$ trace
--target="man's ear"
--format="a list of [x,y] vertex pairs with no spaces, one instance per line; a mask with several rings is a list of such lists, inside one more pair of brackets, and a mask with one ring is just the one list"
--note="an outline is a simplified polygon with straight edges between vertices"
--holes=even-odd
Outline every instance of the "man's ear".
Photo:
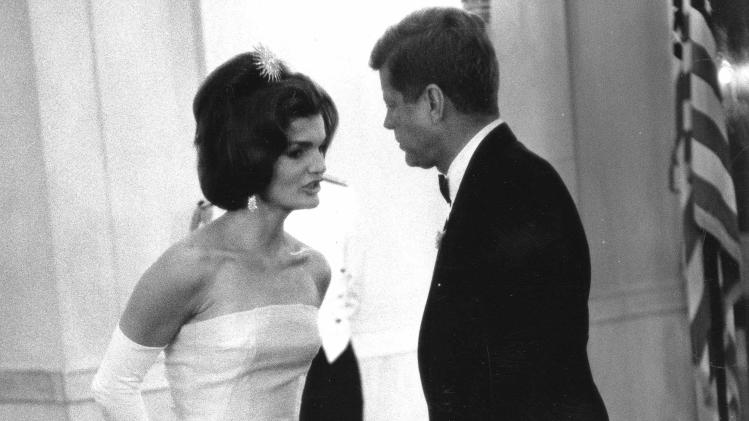
[[446,98],[442,90],[435,84],[428,84],[424,90],[424,97],[429,108],[429,112],[432,122],[437,122],[443,119],[444,115]]

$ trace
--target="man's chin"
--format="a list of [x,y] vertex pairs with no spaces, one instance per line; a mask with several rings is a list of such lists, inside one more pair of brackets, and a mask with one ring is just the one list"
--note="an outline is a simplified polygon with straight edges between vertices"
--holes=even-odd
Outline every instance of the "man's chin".
[[421,163],[416,159],[412,156],[407,153],[406,152],[405,159],[405,163],[410,167],[422,167]]
[[407,154],[405,160],[406,164],[410,167],[426,169],[430,169],[435,165],[426,164],[425,162],[416,160],[414,159],[410,159]]

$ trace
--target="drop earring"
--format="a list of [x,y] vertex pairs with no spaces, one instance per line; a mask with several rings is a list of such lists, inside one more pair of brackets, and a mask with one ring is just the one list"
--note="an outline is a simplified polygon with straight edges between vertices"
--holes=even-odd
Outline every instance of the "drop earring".
[[248,200],[248,205],[247,207],[249,211],[254,211],[258,209],[256,197],[253,195],[254,196],[250,196]]

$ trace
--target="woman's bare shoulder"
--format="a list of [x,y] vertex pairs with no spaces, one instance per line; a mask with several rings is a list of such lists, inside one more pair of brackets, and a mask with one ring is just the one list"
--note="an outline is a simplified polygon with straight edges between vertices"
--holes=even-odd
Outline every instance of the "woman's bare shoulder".
[[184,280],[200,278],[213,271],[220,262],[226,258],[226,253],[204,241],[197,241],[193,238],[189,237],[174,244],[165,251],[154,264],[157,269],[162,270],[179,278]]
[[327,260],[323,253],[292,237],[293,247],[298,251],[294,252],[300,257],[303,257],[303,263],[307,272],[312,276],[322,297],[327,290],[331,277],[331,270]]
[[323,266],[327,267],[328,265],[327,260],[323,253],[292,236],[287,234],[287,238],[289,242],[289,246],[292,251],[292,255],[302,258],[304,258],[304,264],[309,265],[310,268],[317,269],[324,269]]
[[231,259],[231,254],[221,248],[216,241],[204,236],[189,235],[171,246],[153,263],[143,275],[140,282],[151,286],[147,289],[163,296],[179,295],[184,299],[198,294],[209,285],[222,264]]
[[201,311],[205,304],[206,294],[224,257],[221,251],[200,242],[196,242],[189,236],[170,247],[147,269],[135,286],[129,298],[128,303],[120,321],[120,326],[128,337],[141,344],[157,346],[162,346],[170,341],[184,322]]

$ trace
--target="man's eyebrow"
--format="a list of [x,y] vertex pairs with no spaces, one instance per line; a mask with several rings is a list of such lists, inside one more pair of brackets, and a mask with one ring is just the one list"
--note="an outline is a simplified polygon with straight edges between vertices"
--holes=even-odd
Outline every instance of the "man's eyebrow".
[[291,141],[289,142],[289,146],[291,146],[312,147],[315,143],[314,141],[308,140],[294,140],[296,141]]

